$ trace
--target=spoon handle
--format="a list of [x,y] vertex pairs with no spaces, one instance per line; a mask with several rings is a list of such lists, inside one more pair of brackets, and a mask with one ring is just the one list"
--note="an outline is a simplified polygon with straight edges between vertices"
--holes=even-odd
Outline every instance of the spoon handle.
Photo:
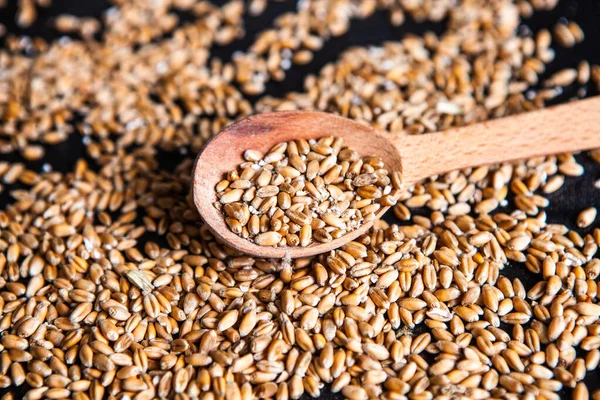
[[600,148],[600,96],[592,98],[485,122],[461,128],[449,129],[439,133],[410,136],[398,136],[393,139],[402,157],[403,174],[406,182],[412,184],[431,176],[448,172],[452,170],[560,153],[565,153]]

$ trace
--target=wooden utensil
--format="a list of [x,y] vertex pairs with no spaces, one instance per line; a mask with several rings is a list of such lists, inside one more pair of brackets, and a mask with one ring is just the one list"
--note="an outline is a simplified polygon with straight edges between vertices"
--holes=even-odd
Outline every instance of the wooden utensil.
[[[327,243],[314,243],[306,247],[262,247],[242,238],[230,231],[220,211],[213,206],[216,199],[215,186],[227,172],[233,170],[244,161],[241,154],[248,149],[255,149],[264,153],[277,143],[298,139],[309,139],[330,136],[342,137],[347,146],[357,151],[361,156],[380,155],[389,171],[398,170],[403,173],[406,188],[425,178],[457,169],[553,154],[600,148],[600,97],[588,99],[455,129],[449,129],[439,133],[410,136],[379,132],[370,127],[336,115],[319,112],[289,111],[268,113],[255,115],[230,125],[210,140],[197,157],[193,173],[193,199],[201,217],[217,237],[229,246],[250,255],[268,258],[280,258],[286,256],[293,258],[315,255],[340,247],[366,232],[372,225],[373,221],[364,224],[359,228]],[[378,210],[377,218],[381,217],[389,207]]]

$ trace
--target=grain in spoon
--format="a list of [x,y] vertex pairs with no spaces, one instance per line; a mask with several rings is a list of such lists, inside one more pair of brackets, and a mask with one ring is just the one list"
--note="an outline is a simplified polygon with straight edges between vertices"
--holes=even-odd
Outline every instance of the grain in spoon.
[[[215,186],[227,172],[234,169],[243,161],[242,154],[249,149],[265,152],[277,143],[300,139],[308,140],[329,136],[341,137],[347,146],[357,151],[361,156],[376,155],[382,157],[387,169],[391,171],[401,171],[407,188],[425,178],[454,170],[486,164],[491,164],[545,155],[578,151],[600,147],[600,96],[571,103],[437,133],[413,136],[388,134],[336,115],[319,112],[289,111],[259,114],[237,122],[227,127],[208,142],[198,156],[194,166],[192,191],[194,202],[202,218],[217,238],[229,246],[247,254],[268,258],[305,257],[326,252],[342,246],[367,231],[374,221],[364,223],[357,229],[327,243],[314,243],[306,247],[268,247],[260,246],[231,232],[222,215],[213,205],[216,200]],[[380,219],[389,207],[382,207],[376,214]]]

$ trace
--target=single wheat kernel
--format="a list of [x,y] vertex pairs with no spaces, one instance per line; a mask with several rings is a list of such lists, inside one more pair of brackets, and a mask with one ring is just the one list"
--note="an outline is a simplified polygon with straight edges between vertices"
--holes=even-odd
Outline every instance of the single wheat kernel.
[[595,207],[591,207],[587,209],[586,209],[579,213],[579,214],[577,218],[577,226],[581,228],[586,228],[590,226],[595,220],[597,215],[597,210]]

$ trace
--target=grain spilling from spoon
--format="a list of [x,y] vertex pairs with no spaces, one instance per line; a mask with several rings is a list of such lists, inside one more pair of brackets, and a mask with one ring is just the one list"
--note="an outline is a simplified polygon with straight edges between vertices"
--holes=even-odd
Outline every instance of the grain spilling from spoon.
[[215,186],[218,200],[213,205],[222,212],[228,227],[232,232],[261,246],[285,247],[308,246],[315,242],[326,243],[358,228],[366,221],[374,219],[379,208],[395,205],[397,192],[402,189],[402,176],[398,171],[391,172],[387,170],[381,157],[373,156],[360,157],[356,151],[344,145],[343,138],[329,136],[318,139],[289,141],[276,144],[265,154],[255,150],[244,151],[244,161]]

